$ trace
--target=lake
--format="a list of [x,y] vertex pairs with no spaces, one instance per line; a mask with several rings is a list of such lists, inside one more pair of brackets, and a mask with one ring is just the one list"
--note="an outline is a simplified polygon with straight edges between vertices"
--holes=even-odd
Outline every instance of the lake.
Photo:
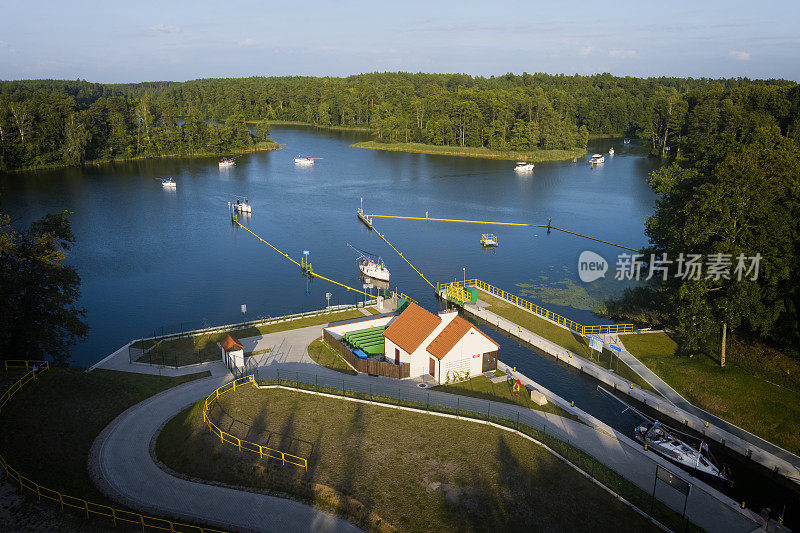
[[[76,242],[67,259],[82,276],[81,305],[87,309],[89,338],[72,350],[74,363],[89,366],[133,338],[151,335],[155,329],[181,329],[324,308],[327,292],[332,293],[331,304],[354,303],[355,294],[317,279],[308,284],[294,265],[244,231],[231,226],[227,204],[238,196],[248,197],[254,213],[241,222],[298,260],[306,249],[316,272],[361,289],[362,284],[350,244],[382,256],[391,272],[391,285],[433,309],[437,304],[432,289],[384,243],[354,217],[361,197],[367,213],[471,219],[552,224],[636,248],[646,243],[642,219],[652,212],[655,198],[644,178],[655,164],[633,148],[614,143],[618,154],[594,170],[585,163],[540,163],[531,175],[516,175],[512,162],[356,149],[348,145],[369,137],[359,132],[323,132],[306,128],[273,128],[271,138],[282,145],[282,150],[241,155],[234,168],[220,169],[213,158],[151,160],[0,176],[3,208],[23,224],[52,211],[71,210]],[[434,283],[467,277],[476,277],[510,292],[519,292],[518,283],[553,287],[567,279],[576,280],[578,254],[587,248],[607,257],[613,271],[617,250],[605,245],[541,229],[376,219],[376,227]],[[550,304],[533,295],[530,299],[583,323],[602,323],[590,311]],[[485,231],[497,234],[500,244],[495,252],[485,252],[478,242]],[[320,158],[313,167],[296,167],[292,160],[298,154]],[[178,184],[176,191],[164,190],[156,178],[172,176]],[[612,141],[590,143],[590,151],[606,152]]]

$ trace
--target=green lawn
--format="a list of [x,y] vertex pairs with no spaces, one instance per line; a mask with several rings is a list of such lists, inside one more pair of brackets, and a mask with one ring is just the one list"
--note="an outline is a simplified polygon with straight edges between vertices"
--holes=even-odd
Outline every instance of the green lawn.
[[440,385],[432,388],[439,391],[518,405],[532,409],[542,411],[577,420],[574,416],[563,409],[549,402],[542,407],[531,400],[524,386],[517,395],[514,394],[512,382],[506,381],[494,384],[486,377],[481,375],[465,381],[453,384]]
[[[283,390],[260,390],[247,385],[223,396],[212,412],[212,417],[233,421],[229,431],[242,438],[305,454],[309,461],[308,471],[259,458],[217,441],[203,423],[200,403],[173,418],[159,435],[155,449],[157,457],[169,467],[190,476],[240,486],[254,487],[287,494],[348,517],[361,527],[371,531],[459,531],[513,529],[564,531],[655,531],[651,524],[541,447],[518,436],[485,425]],[[642,501],[650,501],[642,491]]]
[[590,350],[587,340],[580,335],[555,324],[538,316],[507,301],[494,296],[478,288],[478,298],[490,305],[486,309],[515,323],[532,332],[537,334],[574,353],[592,361],[607,369],[613,369],[619,376],[632,382],[642,388],[655,392],[651,386],[630,368],[622,362],[617,360],[609,350],[604,350],[599,354],[595,351]]
[[100,503],[110,503],[93,485],[87,471],[88,454],[95,437],[118,415],[131,406],[157,393],[182,383],[211,375],[207,372],[176,378],[171,378],[102,370],[88,372],[57,367],[40,375],[36,382],[29,383],[13,397],[0,414],[0,445],[9,463],[27,477],[53,489]]
[[359,374],[342,358],[342,356],[320,337],[312,342],[308,347],[308,355],[318,364],[349,375],[355,375]]
[[526,152],[504,151],[493,150],[483,147],[444,146],[419,143],[384,143],[373,141],[366,141],[353,144],[352,147],[390,151],[397,151],[438,155],[446,155],[457,156],[533,162],[560,161],[572,160],[573,157],[581,157],[586,154],[585,149],[565,150],[538,150]]
[[160,342],[147,340],[134,342],[132,347],[143,349],[151,347],[149,351],[138,358],[136,361],[171,366],[181,366],[210,361],[220,360],[220,350],[216,343],[220,341],[229,333],[235,337],[243,338],[317,325],[324,325],[331,322],[364,317],[363,313],[355,309],[337,312],[276,323],[185,337]]
[[708,355],[697,355],[692,358],[675,355],[676,344],[666,333],[645,333],[620,336],[621,340],[629,351],[691,403],[747,430],[796,454],[800,454],[800,392],[772,383],[753,372],[744,369],[733,363],[721,368],[718,361]]

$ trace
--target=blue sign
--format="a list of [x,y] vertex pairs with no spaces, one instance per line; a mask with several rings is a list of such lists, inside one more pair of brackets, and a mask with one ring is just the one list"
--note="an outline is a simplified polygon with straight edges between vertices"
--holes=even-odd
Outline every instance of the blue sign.
[[621,348],[615,345],[611,344],[609,345],[610,349],[611,349],[618,352],[621,352]]
[[590,333],[589,338],[589,347],[593,350],[602,351],[604,345],[603,340],[598,336]]

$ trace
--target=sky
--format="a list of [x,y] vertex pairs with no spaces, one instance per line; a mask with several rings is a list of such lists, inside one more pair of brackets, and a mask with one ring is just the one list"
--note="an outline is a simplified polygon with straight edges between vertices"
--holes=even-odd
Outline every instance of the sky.
[[183,1],[179,0],[89,1],[0,0],[0,79],[46,78],[77,79],[108,83],[164,80],[181,81],[198,78],[285,75],[343,76],[373,71],[456,72],[487,76],[514,73],[588,74],[607,72],[617,75],[646,76],[781,78],[800,81],[800,0],[763,1],[667,0],[512,2],[508,1],[452,2],[421,1],[388,2],[314,1]]

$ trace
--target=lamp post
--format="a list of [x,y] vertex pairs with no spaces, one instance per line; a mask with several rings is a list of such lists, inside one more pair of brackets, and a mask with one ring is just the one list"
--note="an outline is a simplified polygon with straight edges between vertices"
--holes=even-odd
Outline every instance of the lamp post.
[[463,275],[463,287],[467,286],[466,285],[466,280],[465,267],[462,267]]

